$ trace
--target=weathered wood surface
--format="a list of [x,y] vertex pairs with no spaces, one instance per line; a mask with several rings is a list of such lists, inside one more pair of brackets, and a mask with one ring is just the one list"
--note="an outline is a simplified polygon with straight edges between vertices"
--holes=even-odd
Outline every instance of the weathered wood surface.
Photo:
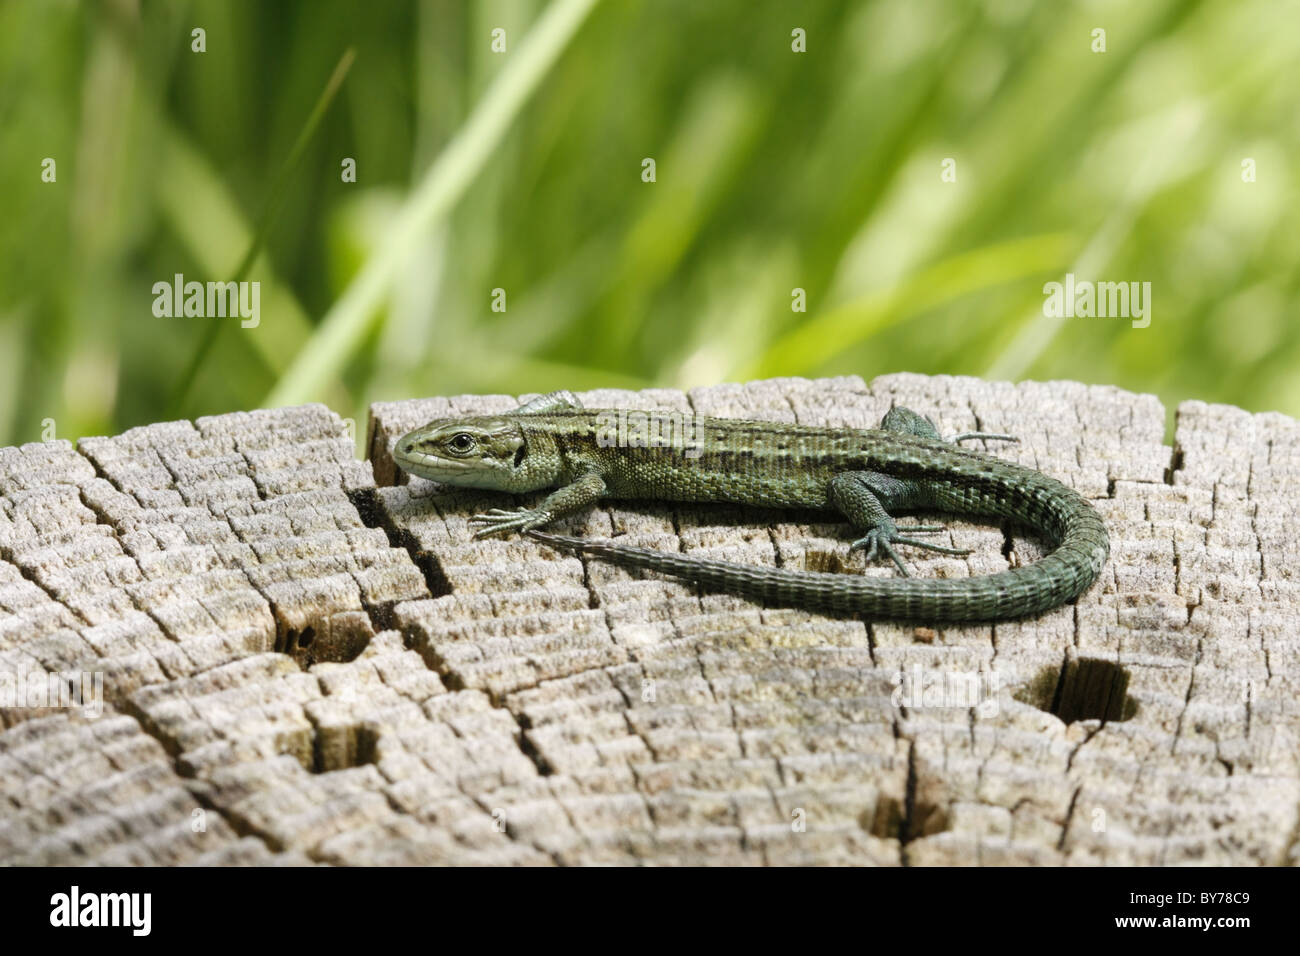
[[[1189,402],[1178,410],[1174,448],[1162,444],[1166,413],[1156,398],[1069,383],[1011,385],[897,374],[879,379],[778,380],[681,392],[587,393],[587,403],[869,428],[895,401],[936,417],[944,434],[979,427],[1016,432],[1023,443],[989,449],[1057,476],[1096,500],[1112,533],[1113,554],[1099,584],[1079,602],[1026,623],[932,629],[770,608],[555,553],[527,539],[471,543],[465,518],[499,497],[443,489],[395,474],[388,451],[397,434],[433,416],[508,409],[517,397],[480,396],[375,405],[370,430],[371,463],[355,462],[340,419],[319,405],[140,427],[117,437],[0,448],[0,696],[0,824],[0,863],[903,863],[1295,863],[1300,801],[1300,560],[1295,523],[1300,427],[1293,419]],[[748,562],[863,573],[842,526],[808,515],[761,516],[725,508],[611,505],[566,524],[577,531]],[[976,551],[968,560],[913,552],[919,575],[979,575],[1037,556],[1036,544],[1001,528],[955,522],[951,540]],[[12,693],[103,675],[103,712]]]

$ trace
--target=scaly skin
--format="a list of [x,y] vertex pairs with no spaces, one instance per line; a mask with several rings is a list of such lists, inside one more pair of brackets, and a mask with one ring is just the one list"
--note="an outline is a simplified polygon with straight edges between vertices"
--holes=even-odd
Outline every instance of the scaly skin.
[[[520,531],[544,543],[756,599],[814,610],[847,612],[885,619],[937,622],[1008,620],[1038,613],[1077,597],[1094,582],[1109,553],[1108,534],[1095,508],[1075,491],[1038,472],[942,441],[928,419],[896,407],[877,430],[838,429],[681,415],[583,409],[572,394],[558,391],[507,414],[432,422],[398,440],[394,455],[399,466],[413,474],[457,486],[525,493],[559,486],[537,509],[497,510],[470,519],[481,526],[475,537]],[[904,577],[892,579],[742,565],[541,532],[542,526],[604,498],[732,503],[762,507],[790,507],[839,510],[864,533],[850,548],[893,560]],[[940,510],[960,515],[1012,519],[1041,533],[1055,549],[1035,564],[981,577],[939,580],[911,578],[893,546],[899,544],[954,554],[968,553],[908,538],[942,529],[924,526],[898,528],[891,515],[906,510]],[[669,447],[638,447],[637,415],[650,415]],[[1009,436],[970,434],[956,438],[1001,438]]]

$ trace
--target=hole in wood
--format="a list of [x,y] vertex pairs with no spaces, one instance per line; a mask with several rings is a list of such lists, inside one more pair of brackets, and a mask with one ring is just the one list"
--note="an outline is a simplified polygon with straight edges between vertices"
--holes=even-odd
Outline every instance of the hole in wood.
[[1137,713],[1137,702],[1127,694],[1130,676],[1126,668],[1112,661],[1095,658],[1076,658],[1067,661],[1061,668],[1047,668],[1040,672],[1029,685],[1014,695],[1017,699],[1053,714],[1067,724],[1081,720],[1126,721]]
[[345,663],[355,659],[369,644],[374,632],[372,624],[365,612],[346,612],[323,617],[297,628],[280,622],[274,649],[293,657],[303,670],[324,662]]
[[948,830],[952,826],[944,808],[925,801],[914,801],[909,815],[906,800],[882,795],[874,809],[874,815],[860,817],[858,822],[863,829],[875,836],[887,839],[897,839],[902,843]]
[[834,552],[816,549],[809,549],[804,556],[804,570],[825,573],[860,573],[860,569],[852,567],[846,562],[842,556]]
[[313,744],[313,765],[308,769],[313,773],[325,773],[376,763],[379,731],[375,726],[362,722],[325,727],[317,726]]

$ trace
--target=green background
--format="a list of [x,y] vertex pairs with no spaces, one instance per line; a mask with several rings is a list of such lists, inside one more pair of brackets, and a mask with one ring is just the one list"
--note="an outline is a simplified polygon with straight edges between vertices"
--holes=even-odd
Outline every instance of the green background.
[[[881,0],[867,3],[599,1],[574,30],[530,38],[549,5],[535,2],[194,2],[13,0],[0,4],[0,444],[108,433],[154,421],[259,407],[270,401],[321,401],[363,423],[368,401],[461,392],[695,385],[770,376],[904,371],[1110,383],[1177,402],[1190,397],[1300,415],[1300,332],[1292,305],[1300,280],[1295,181],[1300,169],[1300,4],[1276,0],[1100,2]],[[258,234],[266,240],[246,277],[261,281],[261,326],[243,330],[235,319],[155,318],[152,285],[179,272],[196,281],[232,278]],[[1071,272],[1086,280],[1151,282],[1151,326],[1135,329],[1123,318],[1044,318],[1043,284]],[[384,280],[354,303],[342,295],[368,267]],[[555,62],[530,77],[525,53],[532,42]],[[517,112],[492,97],[503,87],[521,94]],[[357,183],[340,181],[343,158],[356,159]],[[40,181],[44,158],[56,160],[57,181]],[[191,50],[193,28],[206,31],[206,53]],[[806,30],[806,53],[792,52],[793,29]],[[806,312],[792,311],[793,289],[806,291]],[[655,159],[656,182],[642,181],[644,159]],[[944,159],[955,160],[956,182],[942,181]],[[1105,29],[1106,52],[1093,52],[1095,28]],[[493,312],[493,289],[504,289],[506,311]],[[505,52],[491,50],[495,28],[505,30]]]

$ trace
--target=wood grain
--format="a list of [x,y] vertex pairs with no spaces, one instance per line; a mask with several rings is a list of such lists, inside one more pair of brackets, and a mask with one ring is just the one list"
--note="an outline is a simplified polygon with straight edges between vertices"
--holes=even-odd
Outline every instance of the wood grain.
[[[1111,531],[1113,555],[1098,585],[1077,603],[1028,621],[992,626],[920,628],[767,607],[559,554],[529,540],[471,542],[466,518],[502,497],[447,489],[396,472],[389,453],[396,436],[435,416],[505,411],[529,396],[462,396],[373,405],[365,462],[356,462],[341,419],[320,405],[150,425],[118,436],[0,448],[0,704],[0,783],[0,863],[379,864],[1295,864],[1300,801],[1300,557],[1294,519],[1300,475],[1300,423],[1191,401],[1178,408],[1172,446],[1165,444],[1166,411],[1155,397],[1067,382],[1011,384],[898,374],[877,379],[773,380],[692,390],[583,393],[584,403],[871,428],[894,402],[933,416],[944,434],[976,429],[1014,432],[1022,442],[987,449],[1056,476],[1096,501]],[[842,526],[820,515],[613,503],[560,525],[567,533],[633,535],[648,545],[746,562],[863,573]],[[955,543],[975,550],[969,558],[911,553],[919,575],[980,575],[1038,557],[1038,543],[1011,529],[949,521]],[[93,686],[102,680],[101,707],[74,706],[67,685]]]

